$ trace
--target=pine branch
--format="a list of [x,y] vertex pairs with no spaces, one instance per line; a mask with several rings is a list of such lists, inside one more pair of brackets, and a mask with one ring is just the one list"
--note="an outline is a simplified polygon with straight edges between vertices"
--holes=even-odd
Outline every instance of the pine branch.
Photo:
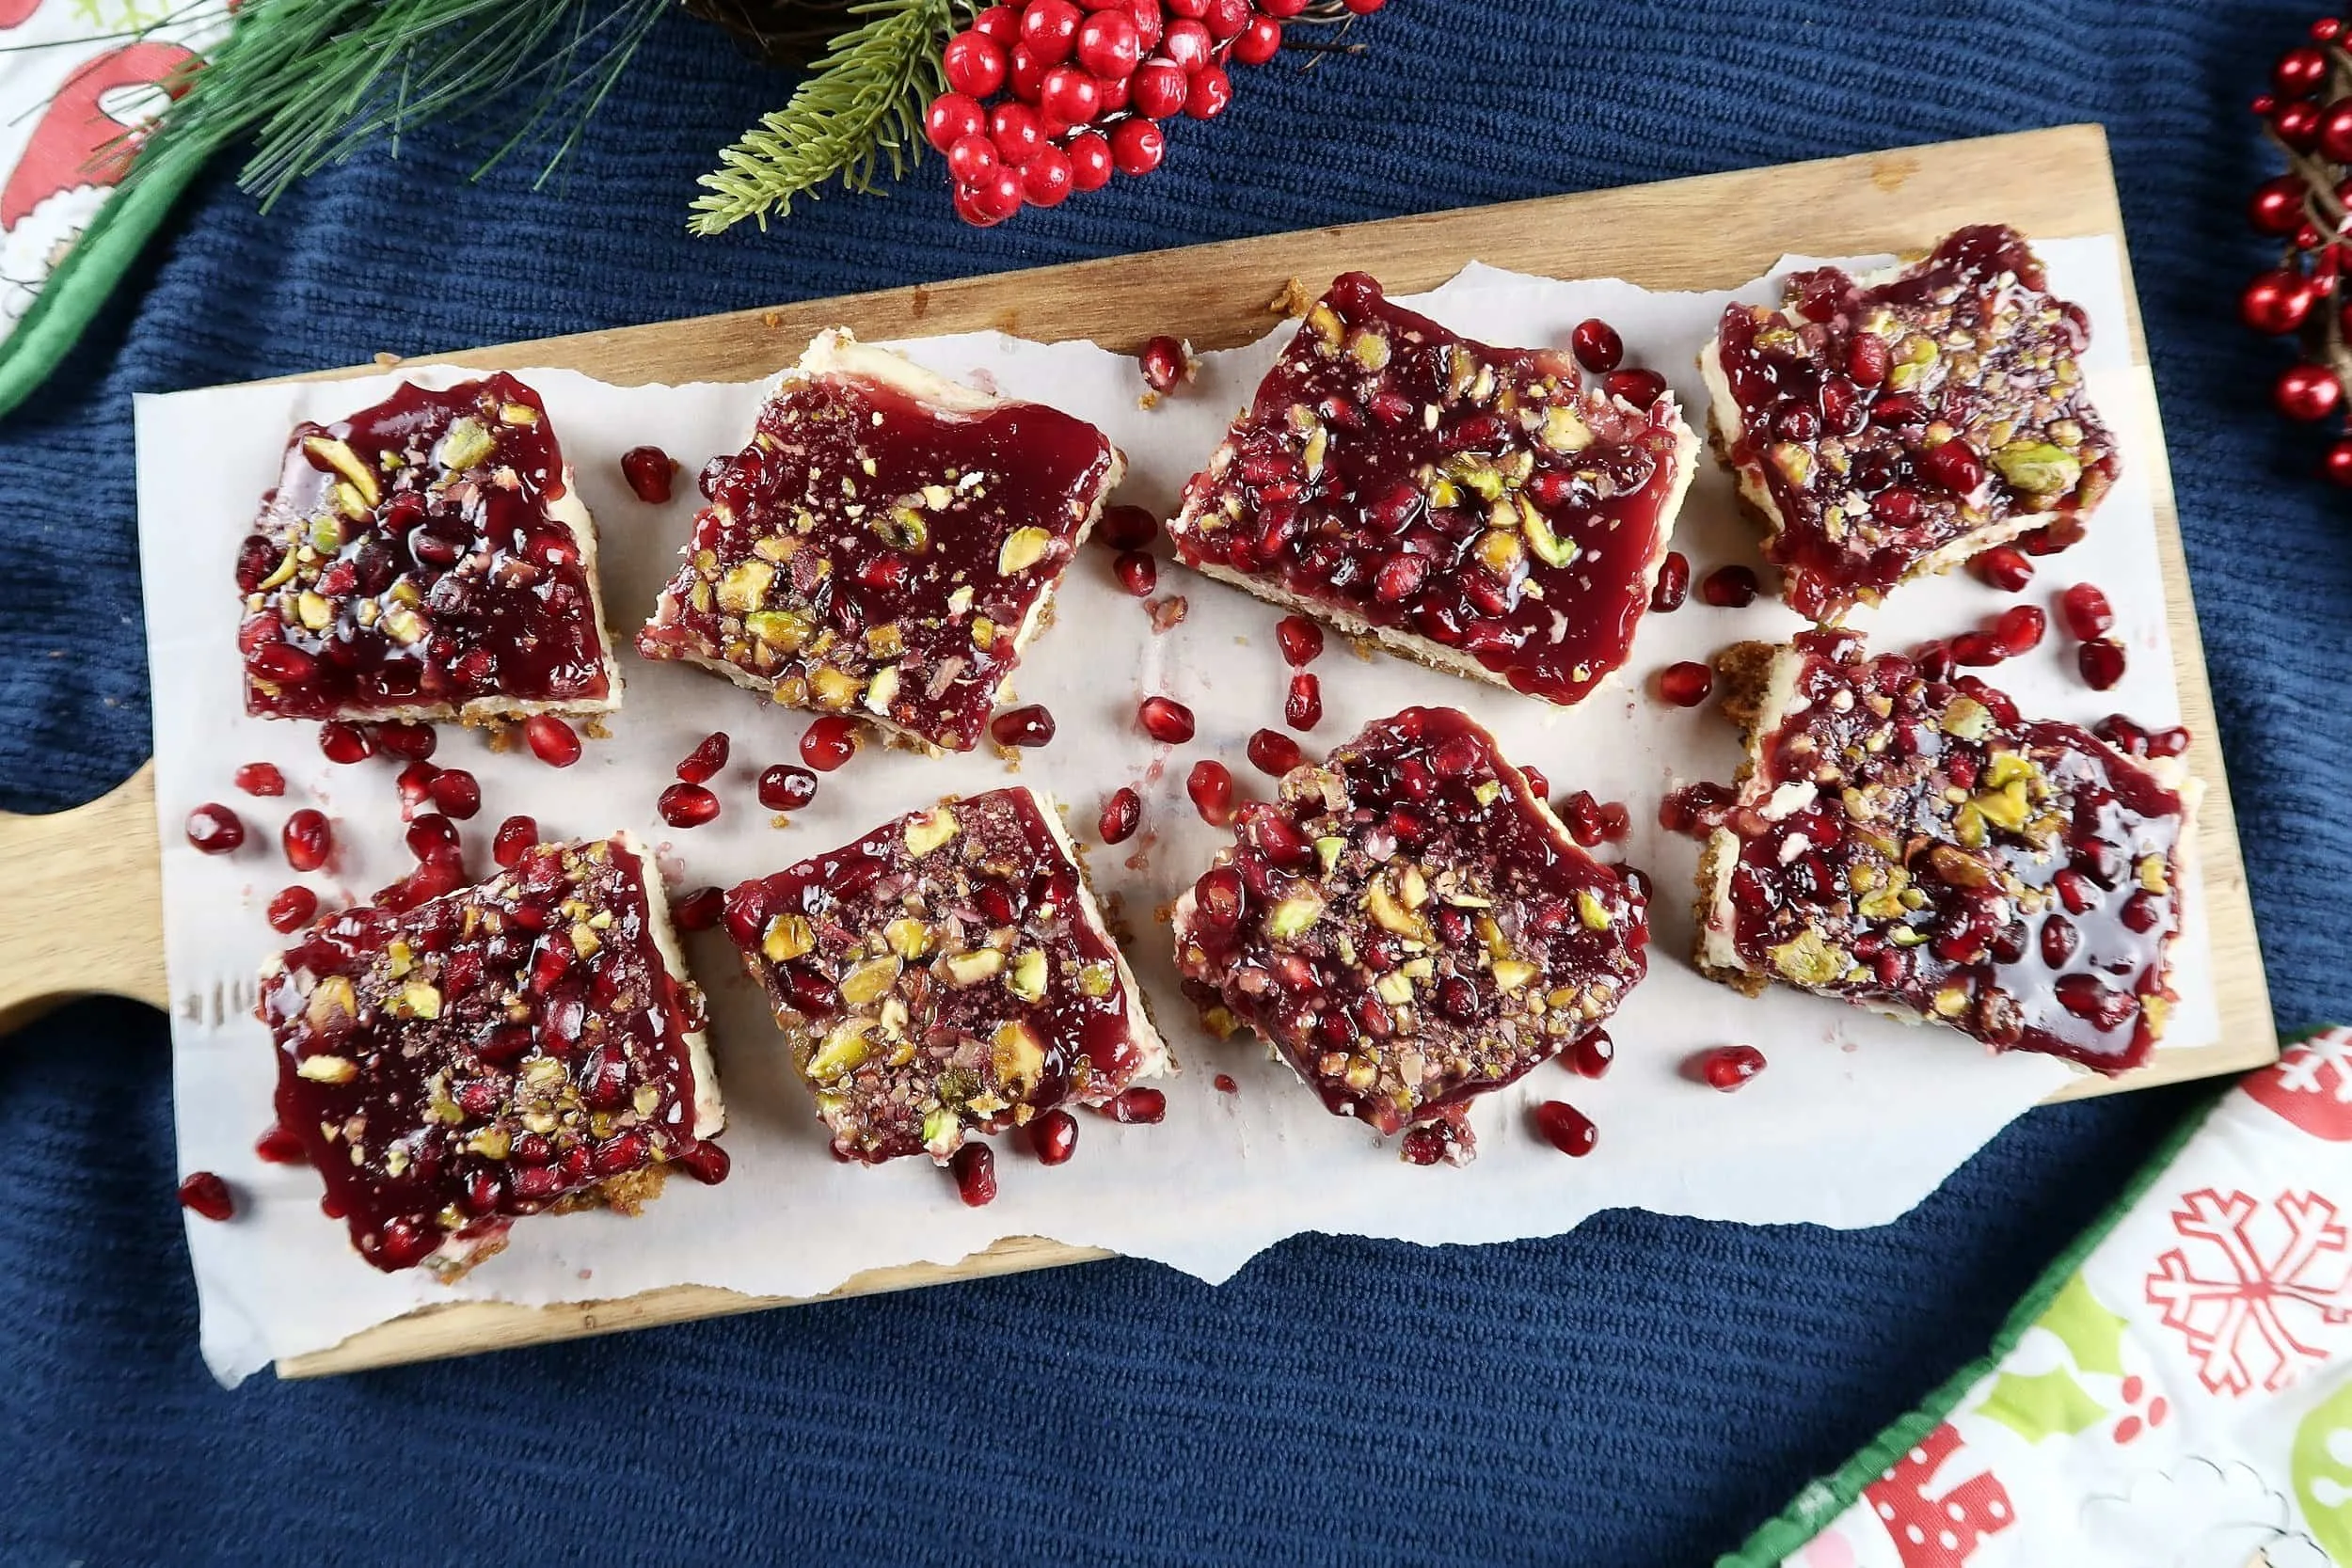
[[821,186],[837,180],[846,190],[869,194],[884,161],[894,180],[921,160],[924,149],[923,118],[928,102],[946,87],[940,55],[956,24],[961,0],[871,0],[850,8],[850,14],[868,19],[833,41],[825,57],[816,62],[785,108],[771,113],[721,155],[721,166],[698,181],[709,193],[694,198],[690,230],[713,236],[748,217],[765,229],[771,216],[787,216],[794,198],[819,196]]

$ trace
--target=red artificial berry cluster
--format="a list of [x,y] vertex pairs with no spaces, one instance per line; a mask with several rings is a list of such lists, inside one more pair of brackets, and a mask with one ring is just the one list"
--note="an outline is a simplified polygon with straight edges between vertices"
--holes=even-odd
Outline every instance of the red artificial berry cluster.
[[[2281,415],[2313,424],[2346,411],[2346,372],[2351,371],[2352,303],[2337,305],[2338,282],[2352,256],[2345,233],[2352,195],[2352,31],[2342,18],[2324,18],[2311,25],[2309,42],[2288,50],[2274,65],[2272,87],[2251,104],[2288,156],[2291,170],[2258,186],[2248,209],[2249,221],[2259,232],[2286,242],[2281,264],[2252,278],[2239,298],[2240,318],[2255,332],[2299,337],[2300,359],[2281,372],[2272,387],[2272,402]],[[2352,487],[2352,433],[2331,445],[2324,467],[2334,483]]]
[[[1160,122],[1179,115],[1208,120],[1228,107],[1232,91],[1228,64],[1265,64],[1281,46],[1283,24],[1307,9],[1307,0],[1018,0],[987,8],[946,44],[941,60],[947,87],[926,110],[926,138],[947,159],[955,209],[968,223],[984,228],[1009,218],[1025,205],[1057,206],[1073,192],[1096,191],[1115,172],[1140,177],[1160,166],[1168,147]],[[1384,0],[1349,0],[1351,11],[1375,10]]]

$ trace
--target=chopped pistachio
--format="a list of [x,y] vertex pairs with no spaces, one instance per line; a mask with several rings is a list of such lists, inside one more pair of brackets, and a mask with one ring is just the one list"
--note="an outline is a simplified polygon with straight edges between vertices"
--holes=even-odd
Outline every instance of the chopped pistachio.
[[334,1085],[348,1083],[357,1076],[357,1067],[349,1058],[332,1054],[320,1054],[303,1058],[296,1066],[297,1075],[307,1080]]
[[744,628],[761,643],[787,655],[797,651],[805,641],[812,628],[809,620],[803,615],[791,610],[755,610],[744,616]]
[[346,441],[327,436],[310,436],[304,439],[303,446],[307,455],[326,462],[354,486],[371,507],[382,498],[376,475],[362,463]]
[[1311,928],[1321,916],[1325,908],[1323,898],[1312,889],[1303,884],[1276,904],[1268,916],[1266,930],[1270,939],[1279,942],[1293,940]]
[[445,468],[455,471],[470,468],[488,459],[496,451],[496,438],[482,421],[470,416],[461,416],[453,421],[443,437],[436,460]]
[[1821,986],[1836,982],[1851,965],[1851,956],[1819,933],[1808,929],[1770,950],[1774,965],[1785,977],[1798,985]]
[[951,806],[943,805],[930,812],[909,816],[904,832],[904,839],[909,855],[918,858],[929,854],[955,839],[961,831],[961,825]]
[[1047,957],[1041,949],[1028,948],[1015,955],[1006,975],[1006,985],[1013,995],[1023,1001],[1032,1003],[1040,1002],[1045,996],[1048,975]]
[[1016,529],[1006,538],[1000,549],[997,566],[1000,576],[1009,576],[1028,568],[1043,559],[1052,544],[1052,536],[1046,530],[1032,525]]
[[810,922],[802,914],[787,913],[771,920],[762,941],[762,951],[770,960],[781,963],[812,952],[815,946],[815,935]]
[[896,953],[884,953],[863,960],[854,965],[843,975],[838,988],[842,999],[852,1006],[863,1006],[878,1002],[896,983],[902,970],[902,960]]
[[776,574],[776,566],[764,560],[754,558],[742,562],[730,568],[717,584],[716,598],[720,609],[740,615],[758,610]]
[[950,956],[943,961],[949,982],[960,988],[979,984],[993,977],[1003,971],[1005,961],[1004,955],[993,948],[982,948]]
[[846,1021],[832,1029],[817,1051],[813,1053],[805,1069],[807,1078],[820,1084],[832,1084],[864,1064],[870,1054],[870,1043],[861,1022]]
[[2019,441],[2001,446],[1991,453],[1991,465],[2016,489],[2034,496],[2058,496],[2074,489],[2082,477],[2082,464],[2074,454],[2052,443],[2041,441]]

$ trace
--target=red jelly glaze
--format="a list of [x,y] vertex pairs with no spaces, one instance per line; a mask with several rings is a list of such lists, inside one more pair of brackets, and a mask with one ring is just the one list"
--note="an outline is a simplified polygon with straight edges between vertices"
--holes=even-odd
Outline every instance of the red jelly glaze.
[[771,766],[759,775],[756,786],[757,797],[763,807],[772,812],[783,813],[803,809],[814,800],[818,792],[818,778],[811,769],[787,764]]
[[712,659],[773,687],[789,705],[823,709],[868,708],[936,746],[961,752],[978,743],[997,692],[1019,660],[1014,639],[1034,607],[1053,589],[1098,503],[1114,456],[1108,439],[1092,426],[1043,405],[1013,403],[946,415],[882,382],[837,372],[790,378],[758,415],[755,440],[724,464],[696,521],[689,556],[636,641],[645,657]]
[[1252,733],[1247,745],[1247,753],[1253,768],[1269,777],[1279,778],[1303,762],[1303,754],[1298,744],[1281,732],[1268,728],[1262,728]]
[[1041,1164],[1050,1166],[1065,1164],[1073,1155],[1079,1133],[1079,1127],[1075,1117],[1066,1110],[1056,1108],[1033,1118],[1026,1131],[1031,1148]]
[[193,810],[186,819],[185,831],[189,843],[202,853],[213,855],[232,853],[245,842],[246,831],[241,819],[229,807],[216,803],[206,803]]
[[819,772],[833,771],[843,766],[855,754],[860,743],[858,721],[837,715],[829,715],[813,721],[801,738],[800,750],[803,759],[810,768]]
[[[1760,742],[1760,761],[1747,787],[1756,800],[1795,778],[1819,784],[1811,803],[1771,818],[1741,805],[1724,818],[1737,845],[1711,852],[1737,855],[1729,875],[1732,944],[1746,967],[1851,1001],[1941,1018],[1993,1047],[2055,1053],[2108,1072],[2138,1065],[2152,1049],[2158,1027],[2146,1013],[2167,1005],[2166,949],[2177,924],[2178,855],[2185,808],[2176,792],[2075,725],[2021,719],[2011,699],[1969,676],[1928,681],[1901,656],[1866,657],[1853,638],[1807,634],[1795,690],[1804,708]],[[2099,1027],[2059,1005],[2056,985],[2071,974],[2112,999],[2121,1022]],[[2032,939],[2061,909],[2081,938],[2071,967],[2055,974]],[[1861,789],[1871,802],[1870,821],[1906,825],[1900,839],[1862,831],[1842,806],[1844,789]],[[1821,759],[1867,755],[1867,767],[1830,768]],[[1889,878],[1857,903],[1855,879]],[[2153,903],[2135,916],[2125,907],[2144,890]]]
[[968,1207],[982,1207],[993,1201],[998,1190],[993,1151],[986,1144],[972,1142],[959,1148],[949,1164],[961,1200]]
[[315,916],[319,907],[318,895],[311,890],[298,884],[286,887],[274,896],[267,907],[266,919],[272,928],[282,933],[290,933],[309,924]]
[[1216,761],[1204,759],[1194,764],[1187,776],[1186,791],[1200,817],[1211,826],[1223,827],[1232,823],[1234,807],[1234,784],[1230,770]]
[[[1411,708],[1370,725],[1320,767],[1286,778],[1278,802],[1243,808],[1234,843],[1178,906],[1176,951],[1188,993],[1203,1008],[1221,1008],[1263,1034],[1332,1109],[1391,1134],[1510,1082],[1597,1028],[1646,970],[1646,905],[1615,872],[1582,854],[1541,812],[1522,775],[1496,753],[1491,737],[1456,709]],[[1327,869],[1316,840],[1342,840]],[[1486,901],[1455,904],[1449,893]]]
[[1670,400],[1631,410],[1582,390],[1574,360],[1556,351],[1490,349],[1388,302],[1367,274],[1343,275],[1313,309],[1204,472],[1191,480],[1173,534],[1185,563],[1234,571],[1378,626],[1401,628],[1460,650],[1521,690],[1562,704],[1575,702],[1626,660],[1662,539],[1662,510],[1679,477],[1679,417]]
[[234,783],[239,790],[250,796],[264,798],[283,797],[286,785],[282,772],[274,765],[264,762],[242,765],[235,772]]
[[1686,600],[1691,581],[1691,568],[1687,558],[1680,551],[1668,551],[1663,560],[1651,594],[1650,608],[1653,613],[1669,613],[1679,609]]
[[679,465],[659,446],[640,445],[623,453],[620,464],[627,483],[640,500],[650,505],[665,504],[672,498],[675,474]]
[[681,782],[668,786],[658,799],[657,809],[665,823],[675,829],[689,830],[707,824],[720,815],[722,807],[719,797],[704,785]]
[[1319,678],[1311,672],[1302,670],[1292,674],[1284,708],[1285,722],[1295,729],[1310,732],[1320,723],[1323,713]]
[[704,737],[675,768],[675,776],[682,782],[694,784],[705,784],[726,766],[731,752],[731,739],[725,732],[713,732]]
[[1184,744],[1193,737],[1196,728],[1195,717],[1187,706],[1163,695],[1154,694],[1144,699],[1138,708],[1138,721],[1144,730],[1152,738],[1164,744]]
[[387,1272],[420,1264],[451,1239],[489,1242],[512,1220],[679,1160],[692,1174],[712,1169],[692,1129],[695,1080],[685,1035],[699,1017],[700,998],[665,966],[650,927],[643,862],[618,844],[540,847],[494,880],[397,914],[363,906],[315,927],[265,981],[259,1011],[278,1047],[278,1123],[297,1134],[364,1258]]
[[1000,746],[1026,748],[1041,747],[1051,742],[1056,733],[1055,721],[1049,710],[1041,705],[1030,705],[1003,711],[993,718],[990,728],[991,737]]
[[1105,845],[1117,845],[1133,836],[1140,823],[1141,802],[1138,793],[1133,787],[1120,787],[1106,799],[1100,812],[1097,828],[1098,838]]
[[512,870],[529,850],[539,842],[538,829],[535,820],[528,816],[516,815],[503,820],[495,832],[493,842],[493,861],[502,868]]
[[1545,1101],[1536,1107],[1534,1117],[1537,1131],[1552,1147],[1572,1157],[1588,1155],[1597,1145],[1597,1128],[1590,1118],[1563,1101]]
[[1753,1046],[1739,1044],[1711,1049],[1700,1054],[1694,1065],[1695,1071],[1708,1085],[1722,1092],[1734,1092],[1766,1069],[1767,1062],[1762,1053]]
[[212,1222],[225,1222],[233,1217],[236,1203],[223,1178],[207,1170],[190,1173],[178,1186],[177,1196],[182,1207]]
[[672,901],[671,911],[674,924],[680,931],[696,932],[714,928],[723,914],[724,891],[715,886],[702,886]]
[[1753,603],[1760,589],[1755,571],[1743,564],[1733,563],[1716,568],[1701,582],[1701,596],[1708,605],[1718,608],[1743,608]]
[[316,871],[326,863],[333,851],[333,833],[328,818],[315,809],[304,808],[291,814],[281,830],[281,846],[289,866],[299,872]]
[[403,384],[383,402],[329,426],[299,425],[289,442],[279,481],[238,558],[238,590],[262,602],[246,610],[239,642],[246,654],[247,711],[279,717],[377,716],[389,709],[490,702],[602,703],[611,689],[589,580],[571,530],[548,509],[564,495],[564,459],[537,392],[503,372],[438,392]]
[[1322,626],[1298,614],[1282,617],[1276,625],[1277,641],[1285,662],[1294,667],[1303,667],[1313,662],[1324,651],[1325,638]]

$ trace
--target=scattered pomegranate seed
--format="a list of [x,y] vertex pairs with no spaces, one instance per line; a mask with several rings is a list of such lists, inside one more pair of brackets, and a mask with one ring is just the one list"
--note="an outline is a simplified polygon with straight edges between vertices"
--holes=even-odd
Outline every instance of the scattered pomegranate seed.
[[704,737],[676,767],[675,775],[680,781],[694,784],[706,784],[727,765],[731,751],[730,736],[724,732],[713,732]]
[[771,766],[760,773],[756,785],[757,797],[762,806],[772,812],[785,813],[804,808],[818,793],[818,781],[815,773],[806,768],[787,764]]
[[1269,777],[1279,778],[1303,763],[1303,754],[1297,743],[1279,731],[1269,728],[1262,728],[1252,733],[1248,743],[1247,753],[1252,766]]
[[1164,1119],[1166,1112],[1166,1096],[1160,1089],[1147,1087],[1129,1088],[1101,1108],[1112,1120],[1124,1124],[1156,1125]]
[[2185,753],[2191,742],[2191,733],[2184,726],[2149,732],[2146,738],[2146,753],[2153,757],[2176,757]]
[[554,768],[567,768],[578,761],[581,753],[581,743],[576,732],[562,719],[550,714],[535,714],[526,720],[523,728],[526,740],[533,753],[544,763]]
[[1434,1166],[1443,1161],[1458,1144],[1447,1122],[1438,1120],[1416,1124],[1406,1129],[1400,1141],[1399,1155],[1403,1163],[1421,1167]]
[[1701,582],[1701,596],[1708,605],[1720,608],[1744,608],[1757,597],[1759,587],[1755,572],[1745,565],[1734,563],[1720,567],[1709,573]]
[[1669,551],[1663,559],[1651,595],[1650,608],[1654,612],[1668,613],[1679,609],[1686,600],[1691,581],[1691,569],[1687,557],[1677,551]]
[[1105,800],[1098,819],[1098,838],[1106,845],[1119,844],[1133,836],[1140,822],[1141,803],[1139,794],[1133,787],[1121,787]]
[[2016,542],[2021,549],[2029,556],[2043,557],[2058,554],[2079,542],[2083,535],[2082,526],[2078,522],[2068,526],[2051,525],[2020,536]]
[[457,862],[461,855],[461,844],[458,831],[450,819],[438,813],[426,813],[416,817],[406,830],[405,841],[411,854],[420,863],[441,863]]
[[1590,1153],[1597,1144],[1597,1128],[1590,1118],[1564,1101],[1545,1101],[1536,1107],[1534,1117],[1537,1130],[1546,1140],[1562,1152],[1574,1157],[1581,1157]]
[[1139,550],[1148,546],[1159,534],[1159,523],[1152,513],[1138,505],[1122,504],[1106,507],[1092,536],[1117,551]]
[[269,925],[280,933],[290,933],[309,924],[315,915],[319,907],[318,895],[311,890],[300,885],[291,885],[281,890],[267,906],[266,918]]
[[320,748],[328,760],[340,764],[356,764],[372,756],[375,749],[374,742],[366,731],[356,724],[336,721],[322,724],[319,734]]
[[2021,551],[2011,546],[1998,546],[1973,558],[1971,566],[1976,576],[1986,584],[2003,592],[2015,593],[2023,590],[2032,579],[2035,570],[2029,559]]
[[1616,370],[1623,359],[1623,341],[1617,331],[1607,323],[1598,319],[1588,319],[1577,325],[1571,335],[1571,349],[1579,364],[1587,372],[1596,374],[1603,374]]
[[1324,632],[1318,624],[1302,616],[1289,615],[1277,622],[1276,636],[1284,660],[1293,667],[1304,667],[1319,657],[1325,647]]
[[452,768],[438,771],[432,780],[429,788],[431,799],[441,812],[452,818],[461,820],[469,819],[479,812],[482,801],[482,792],[477,779],[467,769]]
[[1572,838],[1583,848],[1597,847],[1604,840],[1600,808],[1595,797],[1589,791],[1578,790],[1562,802],[1559,813]]
[[1042,747],[1052,741],[1056,733],[1056,723],[1049,710],[1041,705],[1030,705],[1004,711],[993,719],[990,728],[992,738],[1001,746],[1029,748]]
[[208,1170],[191,1173],[179,1185],[177,1191],[178,1200],[183,1207],[205,1219],[224,1223],[233,1216],[236,1208],[230,1192],[223,1179]]
[[1980,630],[1970,630],[1951,638],[1949,648],[1951,657],[1959,666],[1986,667],[1999,663],[2008,656],[2005,649],[1993,634]]
[[1629,810],[1622,802],[1609,801],[1600,803],[1599,814],[1602,839],[1607,842],[1622,841],[1629,830],[1630,817]]
[[1138,598],[1149,597],[1156,589],[1157,571],[1155,559],[1147,552],[1130,550],[1118,555],[1114,562],[1114,571],[1125,592]]
[[650,505],[663,504],[670,500],[673,493],[673,478],[679,465],[659,446],[643,445],[628,450],[622,456],[620,464],[626,482],[640,500]]
[[1153,391],[1165,394],[1172,392],[1184,378],[1188,356],[1184,343],[1174,337],[1157,336],[1148,341],[1136,357],[1144,379]]
[[724,892],[716,886],[705,886],[688,893],[672,903],[673,923],[682,931],[698,932],[715,927],[723,913]]
[[815,720],[803,734],[799,746],[804,762],[818,772],[828,772],[839,768],[855,754],[859,744],[858,726],[854,721],[839,715],[829,715]]
[[1139,722],[1147,734],[1161,743],[1174,745],[1191,740],[1197,729],[1194,715],[1188,707],[1163,695],[1152,695],[1143,700],[1138,708]]
[[375,735],[376,748],[384,753],[411,760],[421,760],[430,757],[437,748],[437,734],[432,725],[402,722],[389,722],[378,726]]
[[1194,764],[1187,777],[1186,790],[1202,819],[1214,827],[1229,826],[1232,818],[1234,786],[1231,772],[1218,761],[1205,759]]
[[665,822],[674,828],[688,830],[707,824],[720,815],[721,803],[717,795],[702,784],[680,782],[666,788],[658,800],[658,812]]
[[307,1154],[298,1135],[281,1125],[273,1125],[255,1143],[255,1154],[265,1163],[280,1164],[297,1164],[307,1162]]
[[2043,610],[2036,606],[2022,603],[2007,610],[1996,619],[1992,635],[2007,657],[2020,657],[2040,645],[2046,632],[2047,618]]
[[285,781],[281,771],[274,765],[264,762],[255,762],[239,767],[234,775],[235,787],[250,796],[270,798],[282,797],[285,792]]
[[190,812],[186,821],[186,835],[192,846],[205,854],[227,854],[234,851],[244,843],[246,834],[242,821],[229,807],[216,803],[206,803]]
[[1284,710],[1285,722],[1295,729],[1310,732],[1318,725],[1323,715],[1319,678],[1311,672],[1301,670],[1292,674]]
[[1701,1054],[1697,1063],[1699,1073],[1709,1085],[1722,1092],[1734,1092],[1763,1071],[1767,1064],[1763,1053],[1755,1047],[1746,1045],[1732,1045],[1714,1049]]
[[2069,587],[2059,596],[2059,608],[2070,630],[2077,640],[2087,641],[2102,637],[2111,629],[2114,622],[2114,612],[2105,593],[2093,584],[2083,582]]
[[1238,1084],[1230,1074],[1219,1072],[1213,1080],[1213,1086],[1219,1092],[1227,1094],[1238,1094]]
[[1074,1152],[1079,1132],[1077,1121],[1068,1111],[1057,1108],[1041,1115],[1028,1125],[1027,1133],[1031,1147],[1040,1163],[1049,1166],[1057,1165],[1067,1162]]
[[539,843],[538,829],[534,819],[528,816],[516,815],[504,819],[494,833],[492,851],[493,860],[503,869],[513,869],[529,850]]
[[395,785],[401,803],[401,814],[404,821],[409,819],[431,800],[433,785],[440,770],[429,762],[410,762],[396,777]]
[[1659,693],[1662,699],[1677,706],[1693,707],[1705,702],[1711,691],[1713,673],[1707,664],[1694,661],[1681,661],[1666,667],[1658,677]]
[[1578,1040],[1563,1058],[1579,1074],[1586,1078],[1599,1079],[1607,1073],[1614,1059],[1613,1039],[1605,1029],[1595,1029]]
[[297,872],[312,872],[326,864],[332,852],[333,835],[328,819],[318,810],[306,808],[292,813],[281,830],[281,845],[286,860]]
[[1611,397],[1623,400],[1640,409],[1647,409],[1667,393],[1666,378],[1653,370],[1636,368],[1616,371],[1601,377],[1602,389]]
[[2103,690],[2112,688],[2122,678],[2126,668],[2126,655],[2123,645],[2111,638],[2100,637],[2082,642],[2077,650],[2077,663],[2082,677],[2092,689]]
[[993,1201],[998,1193],[993,1150],[986,1144],[974,1142],[961,1147],[950,1160],[950,1166],[961,1202],[970,1207],[982,1207]]

